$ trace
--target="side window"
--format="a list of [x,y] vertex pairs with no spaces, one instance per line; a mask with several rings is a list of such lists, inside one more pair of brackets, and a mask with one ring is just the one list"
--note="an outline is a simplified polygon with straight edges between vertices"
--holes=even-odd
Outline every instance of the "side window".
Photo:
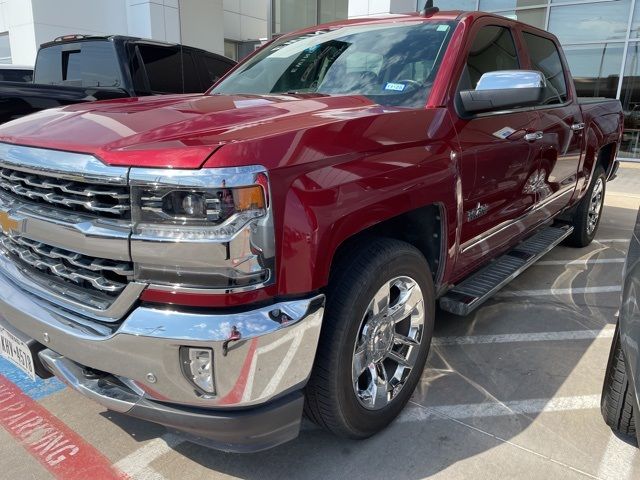
[[555,104],[564,103],[567,99],[567,89],[566,85],[565,74],[557,47],[551,40],[530,33],[524,32],[523,35],[530,54],[533,69],[538,70],[543,73],[547,80],[547,88],[545,94],[544,104]]
[[183,64],[184,86],[184,93],[202,93],[204,90],[200,83],[200,80],[196,69],[196,65],[192,54],[187,51],[183,51]]
[[148,77],[151,91],[159,93],[183,93],[182,74],[182,61],[179,47],[169,47],[140,44],[139,49]]
[[511,32],[508,28],[496,26],[487,26],[480,29],[471,47],[459,86],[459,91],[475,89],[482,75],[489,72],[504,70],[516,70],[520,69],[516,48]]

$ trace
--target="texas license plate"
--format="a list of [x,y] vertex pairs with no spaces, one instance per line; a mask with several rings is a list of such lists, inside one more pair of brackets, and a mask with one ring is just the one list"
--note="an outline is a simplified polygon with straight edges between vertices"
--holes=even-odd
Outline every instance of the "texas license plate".
[[27,344],[22,341],[10,332],[0,326],[0,355],[12,363],[29,376],[35,382],[35,373],[34,364],[31,352]]

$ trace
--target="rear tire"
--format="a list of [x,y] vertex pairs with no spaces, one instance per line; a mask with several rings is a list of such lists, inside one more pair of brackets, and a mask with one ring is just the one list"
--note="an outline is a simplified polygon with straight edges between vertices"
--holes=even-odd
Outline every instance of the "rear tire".
[[434,323],[435,301],[433,282],[427,261],[417,249],[406,242],[382,238],[362,242],[339,260],[332,273],[327,292],[327,305],[314,368],[305,392],[305,414],[312,421],[339,436],[357,439],[366,438],[383,429],[396,418],[410,398],[421,376],[430,346]]
[[588,246],[594,239],[598,229],[602,215],[606,190],[606,174],[604,169],[601,165],[597,165],[595,170],[589,187],[585,195],[576,208],[572,221],[574,230],[565,242],[567,245],[580,248]]
[[625,361],[620,342],[619,331],[617,326],[612,346],[604,383],[601,401],[601,410],[604,420],[614,431],[623,435],[631,437],[636,441],[636,431],[633,405],[634,405],[633,391],[628,378],[625,366]]

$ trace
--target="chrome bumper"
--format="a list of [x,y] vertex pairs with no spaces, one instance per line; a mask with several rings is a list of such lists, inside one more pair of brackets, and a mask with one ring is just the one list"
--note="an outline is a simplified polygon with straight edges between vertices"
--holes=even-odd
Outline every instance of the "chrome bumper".
[[[120,325],[107,325],[61,310],[21,289],[0,271],[0,320],[45,346],[51,353],[45,360],[50,369],[75,389],[114,410],[127,411],[133,398],[197,407],[222,409],[255,406],[302,388],[310,375],[319,338],[324,308],[324,295],[307,299],[284,302],[240,313],[219,314],[195,313],[137,306]],[[215,396],[200,393],[184,375],[180,361],[180,348],[189,346],[211,348],[214,353]],[[117,389],[97,390],[82,377],[83,366],[113,375],[135,394],[123,403],[123,397]],[[229,340],[233,325],[241,333],[240,340]]]

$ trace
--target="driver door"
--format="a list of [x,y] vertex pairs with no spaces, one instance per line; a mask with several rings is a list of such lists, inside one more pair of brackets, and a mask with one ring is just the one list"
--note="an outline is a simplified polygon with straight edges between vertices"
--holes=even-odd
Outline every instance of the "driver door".
[[456,126],[460,143],[460,162],[463,198],[463,214],[461,232],[461,252],[457,263],[456,274],[460,276],[476,267],[490,256],[497,255],[501,249],[531,228],[531,214],[536,202],[535,189],[528,188],[538,169],[541,147],[531,140],[537,129],[538,117],[529,107],[510,111],[466,114],[460,100],[459,91],[474,90],[483,73],[505,70],[520,70],[520,61],[513,33],[509,27],[490,24],[479,27],[472,33],[465,66],[460,79],[456,99],[459,116]]

